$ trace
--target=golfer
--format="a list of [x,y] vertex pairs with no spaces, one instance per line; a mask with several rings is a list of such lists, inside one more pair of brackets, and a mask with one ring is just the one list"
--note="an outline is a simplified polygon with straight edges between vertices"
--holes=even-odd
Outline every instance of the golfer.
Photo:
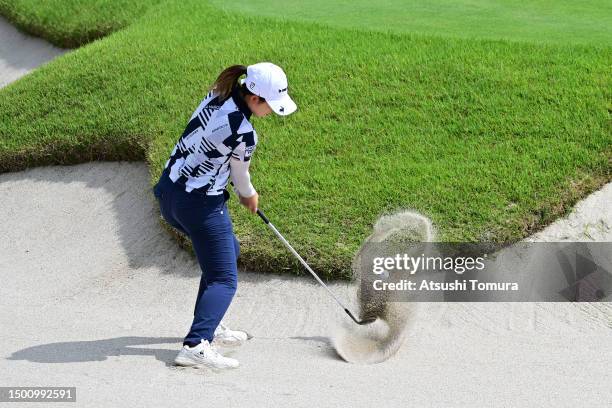
[[250,121],[251,116],[263,117],[272,112],[284,116],[292,113],[298,108],[288,94],[287,77],[281,68],[268,61],[247,66],[233,65],[222,71],[203,100],[192,115],[183,133],[176,144],[153,191],[159,203],[162,218],[191,239],[202,273],[195,305],[193,322],[174,363],[183,366],[205,365],[216,368],[235,368],[240,364],[237,360],[222,356],[218,351],[217,345],[235,346],[247,340],[246,332],[228,329],[221,321],[232,300],[237,288],[237,259],[239,255],[239,243],[234,234],[226,203],[230,196],[226,188],[230,179],[242,205],[255,214],[258,207],[258,195],[250,180],[249,165],[257,143],[257,135]]

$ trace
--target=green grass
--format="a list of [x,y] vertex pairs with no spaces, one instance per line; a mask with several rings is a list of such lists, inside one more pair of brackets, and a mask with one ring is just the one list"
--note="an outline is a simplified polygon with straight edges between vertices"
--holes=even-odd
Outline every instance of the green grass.
[[[212,0],[213,4],[230,12],[238,11],[255,15],[323,23],[346,28],[354,28],[402,33],[418,33],[466,38],[497,39],[543,43],[612,45],[612,2],[605,0],[537,0],[528,2],[516,0],[438,0],[422,1],[388,0],[381,1],[359,0],[348,1],[312,0],[307,2],[294,0]],[[142,15],[152,6],[165,0],[0,0],[0,12],[23,30],[42,37],[61,47],[76,47],[102,37],[126,26]]]
[[[260,140],[252,166],[253,181],[261,196],[260,206],[314,268],[327,277],[348,277],[350,260],[380,214],[412,207],[433,219],[443,239],[504,241],[522,238],[566,212],[575,201],[610,179],[612,153],[610,128],[612,52],[610,47],[545,45],[500,41],[481,41],[336,28],[304,22],[286,22],[263,17],[230,14],[196,0],[164,2],[123,30],[65,55],[0,91],[0,171],[5,172],[43,164],[125,159],[149,161],[154,183],[173,146],[210,83],[226,65],[271,60],[283,67],[289,75],[290,90],[300,109],[290,117],[253,118]],[[236,233],[242,241],[242,265],[261,271],[301,270],[258,218],[239,208],[234,198],[231,209]]]
[[338,1],[320,0],[301,1],[297,0],[236,0],[229,2],[222,0],[213,0],[213,4],[231,10],[237,10],[255,15],[272,16],[324,23],[341,27],[359,27],[365,30],[386,30],[396,32],[420,33],[468,38],[505,39],[542,43],[581,44],[595,44],[612,45],[612,2],[605,0],[533,0],[529,1],[515,0],[434,0],[422,1],[390,0],[375,1],[367,0]]
[[43,38],[60,47],[73,48],[103,37],[128,25],[145,13],[152,6],[163,0],[18,0],[0,0],[0,14],[6,17],[15,25],[24,31]]

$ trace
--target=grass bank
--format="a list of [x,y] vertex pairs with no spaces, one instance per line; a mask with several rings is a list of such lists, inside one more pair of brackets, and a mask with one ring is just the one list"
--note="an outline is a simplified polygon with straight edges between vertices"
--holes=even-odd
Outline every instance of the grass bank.
[[152,6],[157,4],[164,0],[15,0],[0,0],[0,15],[4,16],[13,24],[23,31],[46,39],[58,47],[67,48],[74,48],[98,39],[127,26],[140,17]]
[[[230,13],[198,1],[165,1],[121,31],[63,56],[0,91],[0,172],[12,171],[44,164],[64,164],[95,160],[148,160],[152,183],[209,84],[226,65],[270,60],[283,67],[289,76],[291,92],[300,109],[293,115],[252,120],[261,140],[252,165],[253,181],[261,196],[261,207],[311,265],[327,277],[348,277],[351,258],[380,214],[410,207],[432,218],[444,240],[519,240],[567,211],[578,199],[610,179],[611,52],[609,47],[544,45],[503,41],[447,39],[436,36],[374,32]],[[298,265],[256,217],[250,215],[233,200],[231,207],[236,233],[242,241],[242,263],[253,270],[300,272]]]

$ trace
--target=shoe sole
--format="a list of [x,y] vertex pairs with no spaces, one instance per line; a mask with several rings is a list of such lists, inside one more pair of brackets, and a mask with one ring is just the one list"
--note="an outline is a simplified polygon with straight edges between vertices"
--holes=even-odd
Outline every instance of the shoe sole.
[[230,369],[237,368],[240,366],[228,366],[220,367],[205,363],[201,362],[195,362],[192,360],[184,358],[178,357],[174,360],[174,362],[177,366],[186,367],[191,367],[195,368],[206,367],[208,368],[221,370],[222,369]]

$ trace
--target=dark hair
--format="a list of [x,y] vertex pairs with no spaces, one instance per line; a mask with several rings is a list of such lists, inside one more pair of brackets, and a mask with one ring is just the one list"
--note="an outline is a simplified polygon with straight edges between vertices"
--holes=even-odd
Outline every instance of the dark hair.
[[[243,65],[232,65],[222,71],[209,89],[209,91],[215,90],[218,94],[221,100],[224,100],[229,97],[234,87],[238,86],[238,81],[241,76],[247,74],[247,67]],[[251,91],[247,89],[246,85],[242,83],[241,90],[241,95],[255,95]],[[260,101],[265,101],[265,98],[259,97]]]

